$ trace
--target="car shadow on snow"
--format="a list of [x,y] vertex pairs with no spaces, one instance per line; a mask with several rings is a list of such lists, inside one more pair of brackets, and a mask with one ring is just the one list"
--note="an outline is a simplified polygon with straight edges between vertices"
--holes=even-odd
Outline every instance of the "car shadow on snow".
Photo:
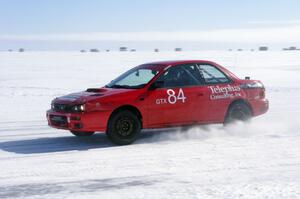
[[[12,152],[20,154],[32,154],[43,153],[62,152],[75,150],[82,151],[91,149],[95,149],[113,147],[127,147],[125,146],[118,146],[110,142],[104,133],[98,133],[90,137],[79,137],[71,136],[38,138],[22,140],[17,140],[2,142],[0,142],[0,149],[8,152]],[[160,136],[164,134],[171,133],[175,129],[161,129],[157,130],[151,130],[143,131],[140,135],[138,139],[134,144],[142,144],[158,142],[168,139],[167,136]],[[163,137],[166,139],[161,139]]]
[[107,139],[105,135],[99,134],[95,134],[94,136],[88,137],[62,136],[64,137],[49,137],[37,138],[22,140],[18,140],[3,142],[0,143],[0,149],[5,151],[23,154],[48,153],[55,152],[69,151],[76,150],[87,150],[95,148],[100,148],[113,147],[114,145],[110,143]]

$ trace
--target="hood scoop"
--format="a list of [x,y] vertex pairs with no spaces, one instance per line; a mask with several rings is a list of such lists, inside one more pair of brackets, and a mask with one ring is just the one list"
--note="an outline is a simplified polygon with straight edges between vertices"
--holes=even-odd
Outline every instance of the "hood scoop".
[[101,92],[101,89],[97,88],[89,88],[85,91],[88,92],[92,92],[96,93]]
[[87,92],[100,93],[108,91],[107,90],[103,88],[89,88],[85,91]]
[[86,92],[95,93],[90,96],[101,96],[105,94],[102,94],[108,90],[101,88],[88,88],[86,91]]

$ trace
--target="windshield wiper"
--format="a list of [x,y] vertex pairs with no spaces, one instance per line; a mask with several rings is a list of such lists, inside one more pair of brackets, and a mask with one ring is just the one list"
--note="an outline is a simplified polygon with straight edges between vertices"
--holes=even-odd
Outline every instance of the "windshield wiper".
[[132,87],[128,85],[121,85],[113,84],[115,85],[108,86],[106,87],[113,88],[122,88],[129,89]]
[[115,84],[113,85],[107,85],[104,87],[109,88],[117,88],[132,89],[138,89],[143,88],[146,84],[135,85],[131,86],[127,85],[121,85]]

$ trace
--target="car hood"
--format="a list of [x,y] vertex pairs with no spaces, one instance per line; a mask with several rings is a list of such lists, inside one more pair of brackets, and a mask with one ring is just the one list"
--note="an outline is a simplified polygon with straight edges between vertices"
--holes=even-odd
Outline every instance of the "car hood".
[[74,93],[69,94],[64,96],[58,97],[53,100],[53,103],[66,104],[81,104],[85,103],[89,101],[96,100],[105,97],[120,94],[134,91],[136,89],[122,89],[104,88],[90,88],[85,91]]

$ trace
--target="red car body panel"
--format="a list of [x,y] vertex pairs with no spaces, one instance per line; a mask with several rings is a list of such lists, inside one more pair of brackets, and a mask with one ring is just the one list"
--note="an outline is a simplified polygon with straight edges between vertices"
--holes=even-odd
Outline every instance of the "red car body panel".
[[[106,131],[109,119],[113,112],[121,107],[135,109],[140,115],[143,128],[162,128],[170,126],[176,126],[196,124],[223,123],[229,106],[235,101],[242,100],[249,105],[252,111],[252,116],[258,116],[268,111],[268,101],[265,97],[265,91],[264,87],[254,87],[248,88],[242,86],[249,84],[258,84],[262,85],[260,81],[254,80],[241,80],[228,70],[221,66],[213,62],[202,60],[189,60],[187,61],[175,61],[155,62],[139,66],[146,68],[147,66],[160,72],[143,88],[137,89],[107,88],[105,87],[72,94],[54,99],[52,103],[64,106],[69,106],[81,104],[85,104],[85,111],[76,113],[60,111],[53,109],[47,110],[47,115],[48,123],[51,127],[76,131]],[[189,63],[202,64],[208,64],[213,66],[222,71],[231,81],[230,83],[218,84],[209,84],[172,88],[161,88],[153,90],[149,89],[152,84],[169,68],[180,65]]]

